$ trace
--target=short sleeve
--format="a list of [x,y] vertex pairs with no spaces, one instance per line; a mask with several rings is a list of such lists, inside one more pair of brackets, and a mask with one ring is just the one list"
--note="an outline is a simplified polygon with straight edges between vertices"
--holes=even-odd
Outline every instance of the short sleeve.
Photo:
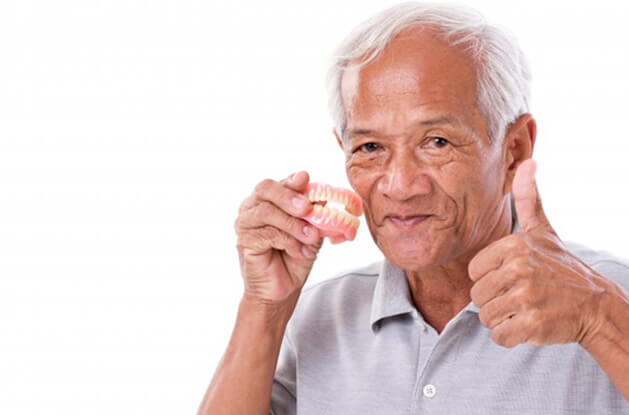
[[296,414],[296,354],[287,332],[284,336],[279,355],[272,387],[271,404],[271,415],[292,415]]
[[625,262],[621,262],[621,260],[615,258],[613,259],[607,259],[596,262],[592,267],[594,269],[602,275],[614,281],[624,288],[625,290],[629,292],[629,265]]

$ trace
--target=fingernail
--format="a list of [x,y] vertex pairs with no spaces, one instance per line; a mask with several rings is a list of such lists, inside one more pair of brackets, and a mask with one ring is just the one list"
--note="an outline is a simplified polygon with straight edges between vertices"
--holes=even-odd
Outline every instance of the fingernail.
[[298,209],[302,209],[305,207],[306,203],[306,202],[303,198],[299,197],[295,197],[292,199],[292,203],[294,207]]
[[305,245],[303,246],[302,247],[302,253],[303,253],[305,257],[309,258],[313,258],[314,257],[314,253],[310,251],[310,249]]
[[314,230],[312,227],[308,226],[304,226],[302,230],[305,236],[306,235],[308,237],[314,236]]

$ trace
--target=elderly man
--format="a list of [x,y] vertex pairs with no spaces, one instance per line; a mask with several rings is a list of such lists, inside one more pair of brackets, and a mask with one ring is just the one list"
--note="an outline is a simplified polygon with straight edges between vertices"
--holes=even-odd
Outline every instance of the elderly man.
[[535,164],[531,159],[536,137],[536,122],[528,111],[528,72],[525,61],[514,40],[472,12],[439,6],[406,3],[382,12],[356,29],[339,48],[330,76],[332,109],[336,120],[335,135],[345,154],[348,180],[362,200],[371,236],[385,257],[384,261],[344,274],[301,292],[322,241],[319,231],[301,219],[313,206],[302,194],[310,178],[302,171],[279,182],[265,179],[242,205],[236,223],[241,268],[245,287],[233,335],[199,410],[199,414],[629,414],[629,296],[622,286],[629,287],[629,267],[608,255],[561,241],[544,213],[535,183]]

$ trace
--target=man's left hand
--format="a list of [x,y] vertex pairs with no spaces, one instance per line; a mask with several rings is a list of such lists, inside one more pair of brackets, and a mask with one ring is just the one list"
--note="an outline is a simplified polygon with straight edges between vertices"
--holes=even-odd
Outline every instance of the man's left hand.
[[611,283],[572,254],[568,252],[550,224],[543,211],[535,180],[536,166],[534,160],[526,160],[519,167],[514,178],[512,190],[520,228],[518,232],[494,242],[478,253],[469,264],[469,276],[475,283],[471,291],[471,299],[480,309],[479,317],[482,324],[491,330],[493,341],[502,346],[511,347],[524,343],[542,345],[577,342],[582,344],[594,337],[601,323],[599,308],[601,295]]

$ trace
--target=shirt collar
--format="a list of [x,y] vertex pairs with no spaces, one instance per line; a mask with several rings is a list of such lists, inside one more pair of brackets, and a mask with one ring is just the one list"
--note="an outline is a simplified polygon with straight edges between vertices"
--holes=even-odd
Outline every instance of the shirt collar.
[[[382,263],[373,296],[370,320],[372,330],[375,331],[378,322],[382,319],[398,315],[417,312],[412,299],[405,273],[403,270],[385,259]],[[517,233],[519,228],[515,209],[515,205],[512,199],[512,233]],[[479,313],[479,308],[471,301],[463,310],[475,313]]]
[[376,325],[379,321],[385,318],[413,312],[415,309],[410,292],[404,271],[385,259],[382,264],[379,275],[377,279],[373,296],[370,321],[372,330],[375,331]]

